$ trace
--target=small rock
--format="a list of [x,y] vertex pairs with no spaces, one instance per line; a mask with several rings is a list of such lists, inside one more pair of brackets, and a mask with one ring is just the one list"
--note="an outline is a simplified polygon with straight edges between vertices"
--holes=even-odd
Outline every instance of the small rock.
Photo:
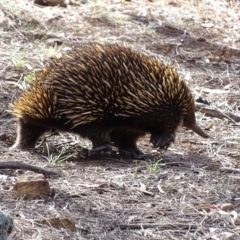
[[17,182],[14,187],[15,195],[17,197],[23,197],[26,199],[34,199],[39,197],[40,196],[47,196],[49,195],[51,191],[50,188],[49,183],[42,174],[35,174],[33,175],[22,175],[19,177],[18,178]]
[[0,240],[7,240],[9,234],[12,232],[13,228],[13,220],[11,216],[7,214],[3,213],[0,212]]
[[48,226],[59,229],[62,228],[68,229],[72,231],[76,231],[76,227],[74,222],[72,222],[74,221],[68,218],[60,218],[56,217],[54,218],[49,218],[36,221],[40,224],[48,225]]

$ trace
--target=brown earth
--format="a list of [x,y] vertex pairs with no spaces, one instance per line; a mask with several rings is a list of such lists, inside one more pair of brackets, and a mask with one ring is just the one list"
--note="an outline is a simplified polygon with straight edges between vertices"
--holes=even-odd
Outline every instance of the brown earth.
[[[34,200],[13,199],[12,190],[17,176],[31,171],[6,169],[0,171],[0,184],[1,188],[0,201],[1,211],[11,214],[14,220],[15,226],[9,238],[18,240],[45,239],[240,239],[240,220],[237,215],[240,210],[240,178],[238,170],[240,155],[239,151],[240,127],[238,122],[229,117],[229,113],[239,118],[240,100],[239,82],[240,60],[240,7],[238,1],[222,0],[176,1],[148,1],[144,0],[120,1],[89,0],[86,4],[70,5],[66,8],[58,7],[38,7],[28,0],[0,0],[0,7],[0,137],[1,161],[20,161],[61,173],[61,177],[48,180],[56,195]],[[147,137],[139,141],[139,147],[146,153],[154,154],[156,158],[144,161],[116,158],[104,154],[92,159],[79,159],[78,154],[82,147],[91,148],[89,141],[70,134],[46,135],[41,145],[34,151],[8,150],[16,136],[16,119],[6,112],[10,105],[19,95],[31,77],[32,72],[41,69],[49,58],[58,57],[69,49],[89,41],[113,42],[122,44],[174,63],[191,87],[195,96],[207,98],[211,107],[226,116],[221,118],[204,114],[204,109],[196,114],[199,125],[212,137],[206,140],[186,129],[180,129],[175,142],[166,152],[153,149]],[[76,226],[76,231],[39,224],[39,220],[56,217],[73,219]],[[64,156],[71,157],[66,161],[54,165],[57,156],[64,161]],[[230,204],[234,207],[233,211],[225,209],[223,204]],[[231,172],[221,172],[222,167],[232,168]]]

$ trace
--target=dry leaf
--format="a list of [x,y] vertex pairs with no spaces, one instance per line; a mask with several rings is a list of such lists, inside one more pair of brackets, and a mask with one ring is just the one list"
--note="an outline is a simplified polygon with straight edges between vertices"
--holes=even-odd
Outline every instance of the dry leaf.
[[100,184],[97,186],[100,188],[108,188],[109,186],[110,185],[106,182],[104,182]]
[[23,65],[29,70],[32,70],[33,68],[31,65],[26,63],[26,64]]
[[238,218],[238,213],[235,211],[231,211],[230,213],[234,221],[235,222]]
[[212,235],[211,234],[211,239],[218,240],[224,240],[222,239],[226,240],[234,236],[234,234],[229,232],[223,232],[221,233],[216,234]]
[[51,218],[39,220],[37,222],[41,224],[47,225],[51,227],[58,228],[58,229],[63,228],[68,229],[72,231],[76,231],[76,227],[74,222],[71,219],[67,218],[59,218],[55,217],[57,218]]
[[79,184],[79,186],[81,186],[91,188],[97,188],[97,187],[101,188],[105,188],[109,186],[107,182],[102,182],[104,183],[96,184]]
[[234,206],[230,203],[226,203],[228,204],[223,204],[219,206],[220,205],[218,205],[221,210],[226,211],[230,211],[234,209]]
[[146,185],[142,184],[144,183],[139,182],[140,186],[139,190],[144,193],[151,195],[153,195],[155,194],[146,190]]
[[146,185],[140,182],[139,185],[140,183],[140,191],[146,191]]
[[201,26],[206,28],[210,28],[214,27],[214,24],[212,23],[202,23]]
[[165,193],[165,192],[162,188],[160,184],[158,184],[157,187],[160,193]]
[[186,57],[187,53],[180,45],[177,49],[177,54],[178,54],[183,57]]
[[213,126],[214,128],[214,123],[211,123],[203,129],[208,130],[210,130]]
[[235,222],[230,213],[220,210],[219,211],[220,215],[228,222],[233,225],[235,225]]

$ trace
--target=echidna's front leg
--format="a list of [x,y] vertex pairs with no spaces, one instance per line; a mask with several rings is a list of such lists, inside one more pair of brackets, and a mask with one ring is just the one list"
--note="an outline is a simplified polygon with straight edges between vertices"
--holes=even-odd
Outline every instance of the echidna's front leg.
[[114,146],[116,146],[119,150],[119,152],[122,156],[132,158],[143,158],[144,156],[143,152],[138,149],[136,143],[139,137],[143,136],[145,134],[142,132],[137,130],[124,128],[117,128],[119,129],[114,129],[110,134],[111,141],[113,142]]

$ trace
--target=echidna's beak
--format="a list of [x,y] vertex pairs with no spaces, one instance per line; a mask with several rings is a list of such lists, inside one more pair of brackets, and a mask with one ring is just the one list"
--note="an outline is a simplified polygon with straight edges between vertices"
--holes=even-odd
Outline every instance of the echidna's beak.
[[209,135],[206,134],[197,124],[197,123],[192,124],[194,125],[188,126],[186,127],[190,129],[199,135],[205,138],[209,138]]

